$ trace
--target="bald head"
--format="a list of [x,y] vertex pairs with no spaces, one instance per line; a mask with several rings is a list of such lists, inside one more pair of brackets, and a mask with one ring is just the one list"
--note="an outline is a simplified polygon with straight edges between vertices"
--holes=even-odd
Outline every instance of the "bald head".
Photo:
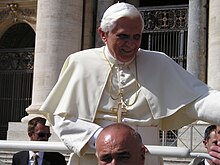
[[143,144],[142,143],[141,136],[134,130],[130,127],[126,125],[121,123],[116,123],[118,124],[113,124],[106,127],[100,133],[96,142],[96,157],[97,155],[99,165],[104,165],[109,163],[114,164],[121,164],[131,165],[133,164],[144,165],[145,155],[145,148]]
[[116,123],[109,125],[103,129],[101,133],[99,135],[98,140],[100,137],[100,140],[105,136],[108,134],[112,134],[119,135],[123,134],[129,137],[130,138],[132,138],[140,144],[142,145],[142,139],[139,133],[134,130],[134,129],[127,125],[122,123]]

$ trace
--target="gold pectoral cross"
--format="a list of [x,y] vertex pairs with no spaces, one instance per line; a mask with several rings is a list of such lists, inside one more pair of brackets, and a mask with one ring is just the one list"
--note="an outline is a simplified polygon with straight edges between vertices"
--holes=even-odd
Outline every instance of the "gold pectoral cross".
[[120,123],[122,122],[122,118],[123,116],[127,111],[126,106],[122,103],[124,102],[120,102],[119,101],[118,106],[117,108],[112,108],[112,111],[117,113],[117,122]]

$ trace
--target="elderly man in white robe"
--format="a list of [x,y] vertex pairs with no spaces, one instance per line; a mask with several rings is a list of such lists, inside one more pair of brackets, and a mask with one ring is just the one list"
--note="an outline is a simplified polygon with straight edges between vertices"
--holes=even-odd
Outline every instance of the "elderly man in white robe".
[[[85,153],[90,148],[94,148],[95,141],[97,136],[103,127],[115,122],[123,122],[128,124],[140,133],[143,139],[143,144],[159,144],[158,129],[166,130],[179,128],[197,120],[201,120],[220,125],[220,92],[210,88],[205,84],[194,77],[182,68],[164,53],[140,49],[142,34],[144,23],[141,14],[134,6],[127,3],[116,3],[108,8],[103,16],[98,32],[105,46],[81,51],[70,55],[66,60],[61,71],[59,79],[49,95],[40,109],[47,118],[56,133],[69,149],[74,153],[71,158],[72,164],[89,165],[98,164],[94,154]],[[147,156],[146,163],[156,165],[162,164],[160,158]]]

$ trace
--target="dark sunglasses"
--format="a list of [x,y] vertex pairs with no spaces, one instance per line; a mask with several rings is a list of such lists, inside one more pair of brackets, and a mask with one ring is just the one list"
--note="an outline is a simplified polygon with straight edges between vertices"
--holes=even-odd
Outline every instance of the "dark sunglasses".
[[51,135],[51,133],[45,133],[42,132],[38,133],[34,133],[36,134],[40,137],[42,138],[45,137],[50,137]]

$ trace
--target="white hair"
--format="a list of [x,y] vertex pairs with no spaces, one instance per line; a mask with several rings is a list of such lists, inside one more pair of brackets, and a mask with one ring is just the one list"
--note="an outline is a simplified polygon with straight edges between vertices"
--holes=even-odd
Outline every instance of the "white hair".
[[132,5],[127,3],[121,2],[122,3],[117,3],[111,6],[107,9],[103,15],[100,26],[102,30],[102,31],[106,32],[110,31],[114,28],[115,24],[115,22],[119,19],[123,17],[140,17],[140,18],[142,25],[142,31],[144,28],[144,21],[141,14],[140,13],[135,6]]

